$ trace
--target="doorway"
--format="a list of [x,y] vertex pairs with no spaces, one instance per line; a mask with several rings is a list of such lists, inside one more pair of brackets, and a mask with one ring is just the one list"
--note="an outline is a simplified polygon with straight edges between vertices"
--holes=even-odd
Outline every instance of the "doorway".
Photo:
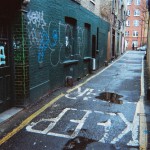
[[92,35],[92,58],[96,58],[96,36],[94,35]]
[[12,103],[12,70],[11,72],[12,68],[11,66],[12,64],[12,58],[10,48],[10,34],[9,29],[10,25],[9,24],[8,19],[4,18],[0,18],[0,112],[2,112],[7,109],[11,107]]

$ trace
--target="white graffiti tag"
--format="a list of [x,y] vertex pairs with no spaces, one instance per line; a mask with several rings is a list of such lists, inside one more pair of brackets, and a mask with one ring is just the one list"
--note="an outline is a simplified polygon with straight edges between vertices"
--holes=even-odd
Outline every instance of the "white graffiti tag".
[[42,27],[46,26],[46,21],[45,23],[43,11],[42,12],[34,11],[29,11],[27,15],[29,22],[28,20],[28,24],[32,24],[39,28],[40,27],[44,28]]

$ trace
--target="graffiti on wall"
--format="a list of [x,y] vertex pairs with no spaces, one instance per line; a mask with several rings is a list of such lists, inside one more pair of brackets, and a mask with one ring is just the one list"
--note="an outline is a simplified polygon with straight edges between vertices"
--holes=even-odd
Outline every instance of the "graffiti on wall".
[[4,46],[0,46],[0,65],[5,65],[6,63],[5,58],[6,58],[5,54],[5,50]]
[[[76,33],[77,31],[76,39],[74,33],[73,35],[74,29],[68,24],[63,24],[65,23],[50,21],[48,24],[44,19],[44,14],[42,10],[42,12],[34,11],[29,11],[27,14],[29,28],[28,32],[30,44],[30,49],[37,47],[36,48],[38,49],[37,56],[39,64],[44,62],[45,55],[47,51],[49,52],[50,56],[50,62],[52,66],[56,66],[61,63],[67,58],[69,59],[70,56],[76,56],[83,57],[84,51],[84,39],[85,41],[84,34],[84,29],[80,27],[76,27]],[[75,41],[77,45],[77,50],[73,51],[75,45]]]
[[84,35],[85,30],[83,28],[79,27],[77,27],[77,35],[78,35],[77,39],[78,45],[77,50],[78,48],[78,54],[81,56],[83,56],[84,53],[83,48],[86,48],[84,47],[85,39],[85,33]]
[[43,11],[42,12],[34,11],[29,11],[27,15],[28,20],[28,24],[31,25],[32,24],[39,28],[39,27],[44,28],[42,27],[46,26],[46,21],[45,23]]
[[13,45],[14,53],[14,57],[15,63],[22,63],[23,59],[23,55],[21,50],[22,44],[23,43],[19,41],[21,40],[16,40],[15,36],[16,38],[16,35],[14,35],[13,40]]

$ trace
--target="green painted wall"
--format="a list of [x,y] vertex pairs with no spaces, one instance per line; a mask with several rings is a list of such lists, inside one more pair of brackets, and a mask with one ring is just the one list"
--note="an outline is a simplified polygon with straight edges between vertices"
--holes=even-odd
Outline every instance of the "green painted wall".
[[[70,0],[32,0],[29,4],[26,9],[28,11],[26,15],[27,25],[28,43],[29,53],[29,58],[30,94],[30,99],[33,100],[44,94],[61,86],[65,85],[66,76],[72,76],[74,80],[82,77],[89,73],[90,69],[90,61],[85,59],[85,57],[92,57],[92,35],[98,36],[98,39],[96,49],[100,50],[96,52],[97,68],[102,66],[106,59],[107,41],[107,37],[109,29],[109,24],[84,8],[80,5]],[[87,29],[85,24],[88,24],[89,28],[89,32]]]

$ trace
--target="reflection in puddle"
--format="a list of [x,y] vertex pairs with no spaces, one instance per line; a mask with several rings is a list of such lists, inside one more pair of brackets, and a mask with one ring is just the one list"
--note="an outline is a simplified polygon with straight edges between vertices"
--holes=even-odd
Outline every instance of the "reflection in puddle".
[[84,150],[88,144],[95,142],[97,141],[83,137],[76,137],[76,138],[69,140],[65,145],[63,149],[64,150],[71,150],[69,149],[76,150]]
[[96,96],[96,98],[106,101],[117,104],[123,104],[123,101],[118,99],[124,96],[122,96],[115,93],[105,92],[104,93],[100,93],[100,95],[98,96]]

